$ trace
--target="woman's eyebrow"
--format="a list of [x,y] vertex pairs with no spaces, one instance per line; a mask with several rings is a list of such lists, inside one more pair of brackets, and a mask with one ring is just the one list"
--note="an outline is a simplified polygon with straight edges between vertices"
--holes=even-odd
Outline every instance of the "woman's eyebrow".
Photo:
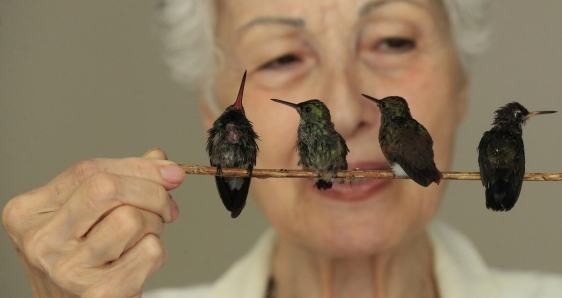
[[358,13],[359,17],[363,17],[364,16],[373,10],[378,8],[384,5],[394,2],[404,2],[412,4],[424,9],[428,9],[429,8],[425,5],[419,2],[412,0],[376,0],[372,1],[369,1],[364,4],[359,8]]
[[259,17],[248,22],[236,29],[235,34],[238,34],[248,29],[257,25],[270,24],[277,24],[290,26],[297,27],[304,27],[305,23],[304,19],[298,18],[283,17],[271,16],[264,17]]

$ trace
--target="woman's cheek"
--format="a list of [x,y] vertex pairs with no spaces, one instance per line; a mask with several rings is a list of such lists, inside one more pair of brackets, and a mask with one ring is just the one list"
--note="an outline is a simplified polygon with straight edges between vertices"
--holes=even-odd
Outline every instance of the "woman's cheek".
[[297,112],[287,107],[281,106],[277,107],[277,104],[269,100],[271,97],[270,93],[263,95],[258,95],[256,99],[249,102],[247,113],[249,120],[253,122],[254,128],[259,137],[258,145],[260,150],[258,156],[257,168],[289,168],[296,167],[296,152],[294,149],[299,118]]

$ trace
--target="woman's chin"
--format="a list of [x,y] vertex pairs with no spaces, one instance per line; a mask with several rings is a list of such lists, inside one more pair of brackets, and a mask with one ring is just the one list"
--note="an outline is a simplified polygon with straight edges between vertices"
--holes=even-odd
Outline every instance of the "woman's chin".
[[393,222],[400,217],[392,215],[401,213],[399,200],[392,200],[394,181],[388,180],[365,180],[367,181],[341,184],[335,184],[331,190],[320,191],[313,187],[314,181],[310,182],[290,210],[281,211],[276,209],[275,215],[271,214],[268,216],[279,233],[285,239],[324,255],[338,257],[368,254],[387,248],[395,243],[401,227]]
[[258,202],[282,238],[321,254],[332,257],[355,257],[376,254],[392,248],[405,238],[423,229],[438,207],[438,201],[434,188],[421,188],[410,181],[402,180],[371,180],[347,182],[342,184],[334,183],[332,189],[323,191],[317,190],[314,186],[315,180],[301,180],[290,186],[298,196],[291,196],[274,200],[278,204],[272,204],[272,200]]
[[[304,241],[326,254],[336,257],[371,255],[390,249],[406,238],[423,231],[426,224],[432,217],[438,205],[438,201],[431,200],[429,194],[433,191],[426,189],[420,190],[418,186],[406,181],[390,180],[366,180],[359,182],[354,182],[350,188],[349,183],[334,186],[332,190],[321,192],[313,190],[308,206],[308,217],[303,228],[300,233]],[[429,190],[429,193],[421,194]]]
[[403,221],[398,221],[396,217],[389,216],[385,214],[377,212],[370,212],[370,214],[357,214],[349,216],[345,215],[334,218],[329,222],[320,223],[316,226],[314,236],[307,240],[318,249],[329,255],[337,257],[371,255],[385,251],[393,247],[404,238],[409,229],[410,224]]

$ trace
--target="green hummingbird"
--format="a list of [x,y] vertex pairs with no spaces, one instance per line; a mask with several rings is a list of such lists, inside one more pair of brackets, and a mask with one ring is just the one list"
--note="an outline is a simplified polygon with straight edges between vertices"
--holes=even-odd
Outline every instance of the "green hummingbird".
[[530,112],[520,104],[516,102],[512,102],[496,110],[492,129],[484,133],[478,146],[478,150],[479,154],[478,159],[482,183],[485,188],[486,204],[487,208],[496,211],[507,211],[511,210],[517,201],[521,191],[525,169],[525,164],[524,145],[522,137],[522,127],[529,118],[536,115],[549,114],[557,112],[555,111],[542,111]]
[[[208,130],[208,137],[206,146],[206,150],[209,155],[211,165],[217,167],[216,175],[222,175],[222,168],[245,168],[251,176],[253,168],[256,164],[257,154],[259,150],[257,143],[258,136],[255,132],[251,123],[246,117],[242,102],[244,88],[246,77],[245,71],[241,84],[237,98],[234,104],[227,107],[221,116],[213,123],[213,127]],[[222,201],[227,210],[231,211],[231,217],[236,218],[242,211],[245,205],[251,180],[251,177],[227,177],[215,176],[216,186]]]
[[426,128],[412,117],[410,111],[408,104],[404,98],[397,96],[390,96],[379,100],[368,95],[362,94],[365,97],[377,103],[381,113],[381,124],[379,132],[379,142],[383,153],[390,165],[394,175],[402,177],[407,176],[420,185],[425,187],[429,186],[432,182],[439,184],[442,177],[441,173],[436,167],[434,160],[433,141],[429,133]]
[[[296,147],[298,151],[300,159],[297,165],[302,165],[304,169],[314,171],[319,177],[315,185],[320,190],[331,189],[334,178],[338,171],[343,170],[347,170],[348,167],[346,158],[349,150],[344,139],[335,129],[331,119],[330,111],[322,101],[315,99],[310,100],[296,104],[276,99],[270,100],[286,105],[295,109],[298,113],[300,117]],[[344,183],[341,179],[340,183]]]

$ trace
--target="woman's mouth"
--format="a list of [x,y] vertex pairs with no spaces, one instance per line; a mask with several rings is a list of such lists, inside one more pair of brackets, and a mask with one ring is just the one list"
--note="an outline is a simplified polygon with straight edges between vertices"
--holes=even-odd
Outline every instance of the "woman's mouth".
[[[321,192],[321,195],[327,198],[334,200],[346,202],[353,202],[365,200],[370,198],[385,188],[391,183],[391,179],[360,179],[356,180],[347,180],[342,184],[334,181],[332,188],[324,191],[316,190]],[[369,163],[359,163],[349,164],[349,168],[352,169],[358,168],[364,170],[390,170],[388,163],[376,163],[373,162]],[[310,179],[311,183],[315,183],[315,179]]]

